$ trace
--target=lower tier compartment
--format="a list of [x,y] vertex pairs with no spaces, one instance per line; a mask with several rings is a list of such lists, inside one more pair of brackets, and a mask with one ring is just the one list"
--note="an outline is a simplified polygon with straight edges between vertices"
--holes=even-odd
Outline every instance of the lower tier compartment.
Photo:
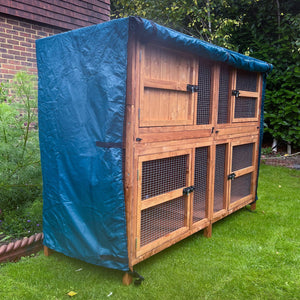
[[206,235],[210,237],[212,224],[240,208],[255,201],[257,169],[257,137],[246,137],[242,139],[234,139],[202,146],[183,144],[181,148],[173,151],[163,151],[156,153],[144,154],[137,157],[137,166],[136,191],[137,199],[135,199],[131,216],[136,215],[136,219],[132,219],[130,224],[134,224],[134,232],[131,236],[132,253],[131,260],[134,264],[156,253],[182,239],[204,228]]

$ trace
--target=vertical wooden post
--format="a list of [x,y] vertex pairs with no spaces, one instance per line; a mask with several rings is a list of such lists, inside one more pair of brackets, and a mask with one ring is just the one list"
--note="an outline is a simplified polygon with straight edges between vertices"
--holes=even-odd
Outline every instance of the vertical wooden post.
[[131,275],[127,272],[125,273],[124,273],[122,281],[123,285],[128,286],[131,284],[133,279]]
[[236,98],[232,93],[232,91],[236,89],[236,85],[237,71],[238,70],[234,69],[230,72],[230,80],[229,87],[230,85],[229,92],[229,100],[230,98],[229,107],[230,107],[229,112],[229,117],[230,123],[233,123],[233,121],[235,114],[235,102]]
[[[126,123],[125,128],[125,171],[124,175],[125,187],[125,203],[127,231],[128,256],[129,262],[129,268],[132,269],[132,260],[135,255],[135,245],[134,241],[135,237],[135,210],[136,210],[134,202],[134,186],[133,179],[136,173],[134,171],[134,139],[135,135],[134,133],[136,124],[135,123],[135,109],[136,89],[138,85],[136,79],[138,72],[136,69],[136,41],[133,35],[131,33],[129,37],[128,48],[127,82],[126,103],[126,112],[125,119]],[[125,285],[124,281],[125,274],[123,278],[123,282]]]
[[46,246],[44,246],[44,254],[47,258],[51,253],[51,249]]
[[231,180],[228,180],[228,175],[233,171],[232,168],[232,157],[233,147],[232,142],[230,142],[226,144],[225,164],[225,169],[224,186],[224,190],[223,209],[224,207],[227,211],[230,209],[231,201]]
[[205,228],[203,233],[205,237],[210,238],[212,235],[212,223],[210,223],[207,228]]
[[211,237],[212,233],[212,223],[214,211],[214,191],[215,171],[215,157],[216,147],[217,146],[213,145],[209,147],[209,155],[208,159],[209,163],[208,164],[209,168],[208,177],[208,181],[209,185],[208,190],[208,198],[206,210],[206,214],[208,219],[210,223],[207,228],[204,229],[204,236],[207,237]]
[[250,207],[252,211],[256,210],[256,202],[252,203]]

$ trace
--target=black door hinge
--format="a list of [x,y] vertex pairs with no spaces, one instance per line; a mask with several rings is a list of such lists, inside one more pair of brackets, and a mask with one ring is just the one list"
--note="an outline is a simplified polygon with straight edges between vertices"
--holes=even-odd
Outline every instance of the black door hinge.
[[183,195],[188,195],[195,190],[195,187],[193,186],[189,186],[191,187],[187,187],[183,189]]
[[232,173],[228,175],[228,180],[234,180],[236,176],[236,174],[234,173]]
[[187,84],[187,91],[190,92],[194,93],[195,92],[199,92],[199,87],[200,86],[196,85]]
[[240,91],[238,90],[232,90],[232,95],[236,97],[239,97],[240,93]]

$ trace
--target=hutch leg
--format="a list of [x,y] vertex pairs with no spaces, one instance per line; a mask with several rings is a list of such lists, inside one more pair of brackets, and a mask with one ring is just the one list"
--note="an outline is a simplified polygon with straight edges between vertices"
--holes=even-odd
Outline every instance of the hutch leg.
[[122,281],[123,285],[128,286],[132,283],[133,279],[131,275],[127,272],[125,273],[124,273]]
[[209,224],[207,228],[204,229],[204,236],[208,238],[210,238],[212,235],[212,224]]
[[255,210],[256,210],[256,202],[251,203],[251,206],[250,207],[252,211]]
[[44,254],[47,258],[51,253],[51,249],[46,246],[44,246]]

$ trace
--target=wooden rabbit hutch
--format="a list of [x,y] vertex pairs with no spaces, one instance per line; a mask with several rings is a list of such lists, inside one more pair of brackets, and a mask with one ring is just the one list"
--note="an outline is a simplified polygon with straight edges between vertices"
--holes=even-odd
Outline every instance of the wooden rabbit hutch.
[[127,18],[69,32],[37,41],[37,50],[39,77],[39,119],[42,163],[44,184],[44,243],[46,247],[95,264],[126,271],[133,270],[134,265],[192,234],[203,229],[206,236],[211,236],[212,224],[246,205],[255,203],[262,128],[262,102],[266,73],[273,69],[270,64],[221,48],[182,34],[140,18]]

